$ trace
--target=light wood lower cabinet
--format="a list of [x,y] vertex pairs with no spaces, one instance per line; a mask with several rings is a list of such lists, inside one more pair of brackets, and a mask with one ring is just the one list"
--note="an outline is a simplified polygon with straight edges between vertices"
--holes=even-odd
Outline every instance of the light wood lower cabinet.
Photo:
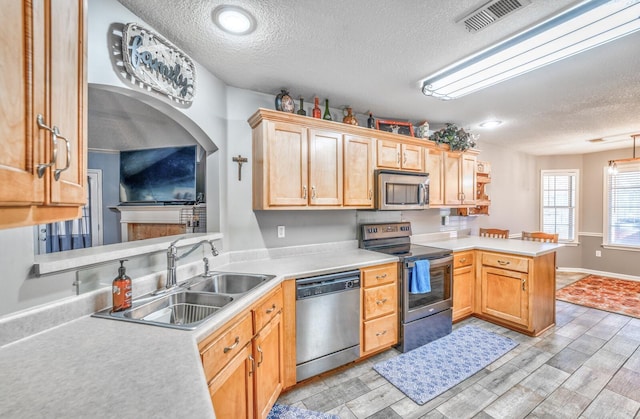
[[535,257],[528,257],[490,252],[478,252],[480,260],[476,286],[476,312],[479,317],[513,329],[532,336],[537,336],[555,324],[555,252]]
[[452,317],[454,322],[461,320],[473,314],[474,308],[475,271],[474,266],[474,257],[475,251],[454,252],[453,271],[453,310]]
[[218,419],[228,418],[233,419],[266,418],[282,390],[284,378],[283,361],[284,334],[282,318],[283,300],[282,288],[278,288],[258,302],[251,310],[242,314],[230,322],[230,326],[204,339],[199,345],[203,366],[208,384],[214,410]]
[[209,385],[210,394],[217,418],[226,418],[249,419],[254,417],[253,374],[254,362],[251,355],[251,345],[249,344],[241,348],[239,352],[211,382]]
[[362,269],[361,305],[362,320],[361,325],[361,346],[360,355],[364,356],[387,348],[397,343],[398,335],[398,274],[396,262]]

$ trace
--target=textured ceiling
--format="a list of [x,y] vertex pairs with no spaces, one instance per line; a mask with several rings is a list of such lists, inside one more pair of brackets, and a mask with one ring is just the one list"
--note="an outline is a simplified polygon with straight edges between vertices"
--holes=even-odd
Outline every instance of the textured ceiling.
[[[118,0],[228,85],[275,95],[285,86],[293,97],[329,99],[332,107],[352,106],[359,117],[371,110],[375,117],[414,121],[428,120],[433,129],[451,121],[480,135],[479,146],[489,143],[539,155],[592,152],[615,148],[631,147],[630,133],[640,133],[640,32],[456,100],[446,102],[422,95],[419,82],[431,73],[525,28],[572,4],[575,0],[536,0],[493,25],[473,34],[455,22],[484,4],[487,0],[349,0],[227,0]],[[226,34],[211,22],[212,10],[220,4],[238,5],[251,12],[257,20],[257,29],[247,37]],[[493,130],[483,130],[478,123],[493,118],[505,121],[502,126]],[[587,141],[604,137],[612,140],[596,143]]]

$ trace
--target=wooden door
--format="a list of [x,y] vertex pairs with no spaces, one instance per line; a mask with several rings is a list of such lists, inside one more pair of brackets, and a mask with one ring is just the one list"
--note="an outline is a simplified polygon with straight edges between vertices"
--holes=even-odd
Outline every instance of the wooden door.
[[476,201],[477,186],[476,181],[477,159],[475,155],[462,154],[461,159],[461,170],[460,179],[462,198],[462,204],[467,205],[475,205]]
[[401,144],[391,141],[377,140],[377,167],[384,168],[399,169],[401,166],[400,162],[401,148]]
[[460,176],[461,159],[459,153],[451,152],[443,152],[444,166],[444,205],[458,205],[461,203]]
[[[25,206],[44,203],[44,178],[37,177],[36,168],[38,163],[45,161],[44,144],[48,138],[43,131],[37,129],[36,118],[37,113],[45,114],[44,65],[44,5],[44,1],[25,2],[21,0],[8,0],[2,3],[2,12],[0,16],[0,88],[0,137],[2,144],[0,159],[0,205]],[[3,222],[9,221],[3,212]]]
[[348,206],[364,208],[372,208],[374,204],[373,197],[373,164],[372,141],[370,138],[348,135],[344,135],[344,166],[343,170],[344,182],[344,196],[343,205]]
[[428,149],[427,151],[426,166],[426,171],[429,175],[429,206],[440,206],[444,204],[444,199],[443,152],[440,150]]
[[512,271],[491,267],[483,266],[481,272],[481,313],[524,326],[528,328],[528,289],[529,285],[527,282],[528,274],[521,272]]
[[401,149],[401,159],[402,157],[401,167],[406,170],[424,171],[424,152],[423,147],[415,145],[409,144],[402,144]]
[[217,419],[251,419],[254,417],[253,390],[253,373],[254,363],[251,358],[251,344],[247,344],[221,371],[212,381],[209,385],[209,389],[214,410]]
[[267,121],[267,144],[266,163],[268,167],[268,206],[306,206],[309,194],[308,187],[308,167],[307,158],[308,154],[307,129],[298,125],[286,123]]
[[342,204],[343,188],[343,184],[342,133],[309,129],[309,186],[310,190],[309,201],[309,205],[330,206],[338,206]]
[[84,140],[86,136],[86,58],[84,50],[85,44],[84,0],[65,0],[52,3],[50,11],[50,31],[48,35],[51,48],[48,64],[49,72],[49,107],[50,123],[59,129],[58,146],[56,163],[50,172],[51,202],[55,204],[73,204],[84,205],[86,201],[86,144]]
[[254,337],[253,344],[253,355],[256,364],[254,385],[256,418],[263,419],[267,417],[273,405],[279,396],[283,386],[283,330],[281,318],[282,314],[280,312]]

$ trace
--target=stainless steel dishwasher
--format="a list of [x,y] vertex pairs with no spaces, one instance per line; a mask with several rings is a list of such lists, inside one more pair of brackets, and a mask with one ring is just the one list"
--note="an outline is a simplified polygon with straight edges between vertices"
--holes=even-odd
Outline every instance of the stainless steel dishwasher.
[[360,270],[351,271],[300,279],[296,281],[296,378],[298,382],[321,373],[356,360],[359,356],[360,349],[359,340],[360,306]]

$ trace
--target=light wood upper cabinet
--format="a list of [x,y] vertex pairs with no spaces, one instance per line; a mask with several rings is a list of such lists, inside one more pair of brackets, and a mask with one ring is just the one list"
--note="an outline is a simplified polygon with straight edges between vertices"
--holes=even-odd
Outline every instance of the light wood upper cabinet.
[[370,138],[351,135],[344,135],[344,196],[343,205],[346,206],[362,208],[373,208],[374,204],[373,195],[374,182],[373,173],[374,168],[372,139]]
[[342,204],[343,192],[343,165],[342,134],[335,132],[309,129],[309,199],[308,204],[313,206],[318,205],[339,206]]
[[444,193],[444,206],[475,205],[476,199],[476,155],[472,154],[446,151],[443,155]]
[[424,151],[423,147],[413,144],[406,144],[393,141],[383,140],[377,140],[377,168],[385,168],[418,171],[424,171]]
[[254,179],[254,209],[263,209],[276,206],[306,206],[308,201],[308,140],[307,129],[298,125],[281,122],[265,121],[259,130],[254,130],[253,134],[254,142],[253,151],[255,164],[259,165],[262,171],[253,170]]
[[432,149],[426,149],[426,171],[429,175],[429,206],[442,206],[444,203],[444,182],[445,178],[443,172],[444,168],[443,159],[444,159],[442,150]]
[[[86,94],[86,3],[81,0],[63,0],[54,2],[10,0],[4,5],[0,21],[0,39],[3,46],[0,58],[2,65],[0,84],[2,95],[0,102],[0,135],[3,145],[3,152],[0,156],[0,182],[3,186],[0,191],[0,227],[14,227],[77,218],[86,200]],[[41,122],[48,129],[38,125],[39,114]]]

